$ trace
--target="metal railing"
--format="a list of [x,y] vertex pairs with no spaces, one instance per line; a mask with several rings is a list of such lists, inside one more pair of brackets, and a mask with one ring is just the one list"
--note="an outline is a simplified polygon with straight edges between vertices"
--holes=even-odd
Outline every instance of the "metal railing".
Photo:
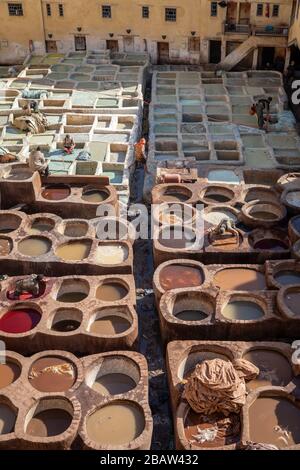
[[234,33],[245,34],[249,34],[251,33],[251,29],[250,25],[241,24],[235,23],[225,23],[224,26],[224,32],[227,33]]
[[253,33],[254,35],[275,36],[282,36],[287,37],[289,32],[289,30],[288,26],[281,26],[279,27],[275,26],[267,25],[265,26],[253,26]]

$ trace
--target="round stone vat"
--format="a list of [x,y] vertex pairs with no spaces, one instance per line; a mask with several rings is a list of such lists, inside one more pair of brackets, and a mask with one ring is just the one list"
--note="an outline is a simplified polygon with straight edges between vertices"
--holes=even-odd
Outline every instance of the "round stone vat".
[[244,205],[241,210],[241,216],[244,223],[249,226],[271,227],[273,225],[278,224],[283,221],[286,216],[286,211],[285,207],[280,204],[268,201],[269,202],[261,202],[253,201]]
[[55,253],[58,257],[66,261],[80,261],[85,259],[89,256],[92,245],[92,240],[88,239],[83,239],[79,240],[71,240],[57,247]]
[[219,205],[215,206],[210,205],[204,209],[203,216],[204,221],[209,224],[215,226],[219,224],[222,220],[227,219],[231,220],[234,224],[238,224],[238,211],[234,208],[233,208],[226,206]]
[[5,358],[5,362],[1,362],[0,365],[0,390],[1,390],[7,387],[16,381],[19,377],[21,373],[22,367],[20,363],[14,358],[13,358],[8,355]]
[[7,213],[3,212],[5,213],[0,214],[0,234],[3,234],[10,233],[18,229],[22,221],[22,218],[16,214],[12,213]]
[[109,307],[100,309],[92,314],[88,324],[88,331],[92,334],[103,336],[112,336],[124,334],[126,332],[131,328],[133,323],[133,319],[131,313],[126,309],[121,309],[117,307]]
[[21,334],[26,333],[34,329],[38,324],[42,318],[42,314],[39,307],[34,304],[27,303],[25,304],[18,304],[3,313],[0,317],[0,331],[11,334]]
[[214,311],[214,304],[211,298],[206,293],[194,291],[188,291],[176,293],[169,306],[169,313],[179,321],[198,322],[206,319],[212,315]]
[[15,291],[16,285],[15,283],[10,286],[11,287],[7,292],[7,299],[16,301],[17,300],[22,301],[34,299],[41,297],[45,293],[46,287],[47,285],[45,281],[42,280],[38,282],[39,286],[39,289],[37,294],[36,295],[32,293],[28,292],[22,292],[19,296],[15,295]]
[[233,294],[229,295],[221,307],[221,315],[228,320],[233,321],[255,321],[262,320],[267,313],[267,306],[263,298],[258,296],[254,297],[250,295],[242,294]]
[[246,382],[247,389],[252,390],[260,387],[269,386],[286,386],[293,379],[293,372],[289,360],[280,352],[273,349],[261,348],[252,348],[244,353],[243,359],[247,360],[255,365],[259,370],[259,374],[255,379]]
[[176,202],[172,203],[164,203],[159,205],[158,210],[154,210],[154,220],[157,224],[162,225],[187,225],[192,225],[196,222],[197,213],[196,209],[192,205]]
[[268,444],[274,445],[279,449],[285,449],[296,444],[300,444],[300,406],[292,401],[287,394],[282,393],[274,395],[269,391],[260,393],[256,399],[249,407],[248,412],[249,434],[249,440],[253,442],[262,442]]
[[123,355],[111,355],[103,358],[96,366],[94,365],[91,370],[87,372],[85,381],[88,386],[98,393],[104,396],[117,395],[126,393],[134,389],[140,381],[140,369],[136,362],[129,358]]
[[218,270],[215,274],[213,280],[214,285],[221,290],[230,290],[251,291],[255,291],[267,289],[265,274],[256,269],[243,267],[230,267],[222,269]]
[[2,236],[0,238],[0,257],[4,257],[8,255],[9,255],[13,248],[13,242],[11,238]]
[[189,227],[184,227],[181,225],[176,225],[168,227],[161,227],[158,234],[158,240],[161,245],[167,248],[175,250],[182,249],[196,249],[198,244],[198,240],[197,235],[195,230]]
[[85,422],[86,431],[89,439],[97,444],[111,448],[117,446],[129,444],[136,440],[143,432],[145,428],[145,418],[143,409],[136,403],[126,400],[109,402],[109,404],[97,409],[87,416]]
[[288,227],[288,231],[289,237],[292,243],[294,243],[298,240],[300,239],[300,215],[299,215],[292,217],[289,221]]
[[62,397],[59,398],[55,397],[53,398],[44,398],[39,400],[28,412],[25,418],[24,427],[25,433],[36,438],[50,438],[64,433],[70,426],[72,422],[74,414],[73,404],[68,400]]
[[228,188],[224,186],[219,186],[209,185],[201,191],[200,195],[200,199],[203,203],[208,204],[227,204],[231,203],[235,196],[235,194],[233,190]]
[[52,242],[49,238],[40,236],[30,236],[21,240],[18,244],[18,251],[23,255],[29,257],[37,257],[45,255],[50,251],[52,246]]
[[53,230],[55,226],[55,222],[53,219],[45,217],[37,217],[31,221],[30,230],[31,234],[37,234],[37,235],[44,232],[49,232]]
[[200,266],[192,264],[188,264],[188,260],[186,263],[178,261],[168,264],[161,269],[159,273],[159,279],[160,287],[165,291],[178,288],[197,287],[203,284],[205,280],[205,276],[204,271]]
[[129,286],[125,283],[120,280],[114,279],[110,280],[106,280],[101,283],[97,288],[96,293],[96,298],[102,301],[107,302],[111,302],[118,301],[124,299],[128,295],[129,291]]
[[77,366],[70,360],[62,356],[45,355],[34,361],[29,369],[28,380],[32,387],[39,391],[44,393],[49,392],[65,392],[72,388],[77,378]]
[[288,285],[295,285],[300,284],[300,267],[299,263],[295,260],[283,260],[283,261],[276,263],[273,267],[271,274],[271,280],[272,284],[275,284],[275,287],[278,288],[284,287]]
[[100,242],[97,247],[95,257],[95,261],[100,264],[107,265],[116,265],[121,264],[127,260],[129,255],[129,251],[127,245],[115,242],[116,243],[102,243]]
[[17,417],[17,410],[9,400],[5,397],[0,396],[0,436],[6,435],[14,432],[16,419]]
[[255,186],[245,190],[244,195],[244,199],[245,203],[262,201],[265,202],[274,202],[274,203],[278,202],[278,197],[276,193],[271,188],[256,186]]
[[99,188],[91,186],[87,186],[83,188],[82,194],[82,198],[85,202],[92,203],[99,203],[103,202],[109,198],[110,194],[110,193],[108,189],[103,187]]
[[62,228],[64,236],[76,238],[77,237],[82,237],[86,236],[87,232],[88,232],[89,226],[88,222],[80,220],[71,220],[73,221],[68,221],[64,223]]
[[293,258],[297,259],[298,261],[300,258],[300,240],[299,238],[292,246],[291,253]]
[[135,239],[135,229],[133,225],[129,222],[124,219],[122,219],[115,217],[107,217],[103,218],[100,218],[95,227],[96,229],[96,235],[98,239],[103,240],[128,240],[133,242]]
[[289,250],[290,244],[287,234],[283,230],[275,229],[254,229],[249,235],[248,240],[250,246],[256,250],[281,251],[285,250]]
[[49,185],[47,186],[43,189],[41,194],[43,198],[49,200],[54,201],[58,201],[63,200],[69,197],[71,193],[71,189],[70,186],[63,184],[57,184],[55,185]]
[[300,214],[300,188],[294,187],[287,187],[282,194],[281,199],[282,203],[286,206],[290,213],[296,214]]
[[50,321],[50,325],[51,330],[58,333],[62,333],[66,334],[71,333],[71,334],[75,331],[80,327],[82,322],[83,314],[81,310],[74,308],[71,307],[67,308],[58,308],[55,312],[51,317]]
[[177,185],[172,185],[164,186],[161,190],[159,196],[160,202],[187,202],[192,196],[192,191],[184,185],[179,184]]
[[280,289],[277,295],[277,304],[280,311],[286,318],[300,318],[300,285],[288,285]]
[[86,280],[82,279],[74,278],[76,279],[64,279],[56,292],[55,297],[57,301],[67,303],[75,303],[83,301],[89,295],[90,289],[89,284]]

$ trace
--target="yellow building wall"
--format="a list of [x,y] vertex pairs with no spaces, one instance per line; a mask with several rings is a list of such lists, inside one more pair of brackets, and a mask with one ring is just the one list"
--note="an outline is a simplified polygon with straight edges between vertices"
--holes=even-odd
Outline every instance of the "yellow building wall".
[[[223,24],[226,19],[226,8],[218,7],[218,17],[211,17],[211,1],[207,0],[136,0],[64,0],[60,1],[48,0],[20,0],[24,8],[24,17],[8,16],[7,0],[0,0],[0,61],[2,62],[27,55],[29,51],[29,40],[33,41],[36,52],[44,52],[45,40],[53,40],[57,42],[58,51],[63,53],[74,50],[74,35],[86,35],[87,49],[98,49],[106,47],[106,40],[114,39],[118,41],[120,51],[124,50],[124,38],[132,37],[134,51],[148,51],[154,63],[157,58],[157,42],[168,42],[170,50],[170,60],[188,61],[192,58],[197,62],[208,62],[209,40],[221,40],[224,45],[228,36],[223,34]],[[258,2],[250,0],[251,6],[250,23],[254,25],[265,25],[270,24],[276,26],[289,24],[292,6],[292,0],[279,0],[273,3],[280,4],[280,17],[268,17],[264,14],[261,18],[256,16],[256,7]],[[201,48],[200,53],[191,53],[188,49],[188,43],[192,30],[201,40]],[[165,22],[165,7],[172,7],[177,8],[177,22]],[[112,5],[112,18],[102,18],[101,5]],[[142,6],[148,6],[150,10],[150,19],[142,19]],[[60,18],[58,6],[61,2],[64,8],[64,16]],[[47,16],[46,3],[51,5],[51,16]],[[258,3],[270,4],[270,12],[273,4],[263,0]],[[129,36],[126,30],[131,30]]]

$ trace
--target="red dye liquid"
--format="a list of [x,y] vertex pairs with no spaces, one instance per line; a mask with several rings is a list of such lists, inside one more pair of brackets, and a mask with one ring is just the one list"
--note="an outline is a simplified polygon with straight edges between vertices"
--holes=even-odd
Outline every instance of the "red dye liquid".
[[41,318],[41,314],[37,311],[32,309],[24,308],[25,309],[11,310],[9,311],[2,316],[0,320],[0,330],[1,330],[7,333],[23,333],[32,330],[39,322]]

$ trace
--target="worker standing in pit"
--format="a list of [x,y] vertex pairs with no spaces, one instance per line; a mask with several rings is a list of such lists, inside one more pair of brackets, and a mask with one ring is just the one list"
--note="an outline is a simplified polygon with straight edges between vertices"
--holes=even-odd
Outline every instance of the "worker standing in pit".
[[135,159],[138,165],[143,165],[145,169],[147,159],[146,154],[146,140],[145,138],[141,138],[135,145]]
[[[270,104],[272,100],[272,97],[267,97],[269,98],[264,98],[260,99],[253,105],[252,106],[250,111],[251,115],[256,114],[259,129],[263,130],[265,126],[265,122],[266,124],[270,121]],[[267,131],[267,126],[266,129]]]

